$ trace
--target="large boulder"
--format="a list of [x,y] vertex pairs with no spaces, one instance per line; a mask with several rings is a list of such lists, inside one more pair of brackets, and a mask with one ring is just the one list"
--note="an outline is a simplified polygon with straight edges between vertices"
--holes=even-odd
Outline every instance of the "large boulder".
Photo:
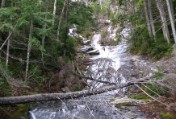
[[85,47],[81,48],[81,52],[86,53],[90,51],[94,50],[94,48],[90,46],[83,46]]
[[99,55],[100,54],[98,50],[94,50],[87,52],[89,55]]

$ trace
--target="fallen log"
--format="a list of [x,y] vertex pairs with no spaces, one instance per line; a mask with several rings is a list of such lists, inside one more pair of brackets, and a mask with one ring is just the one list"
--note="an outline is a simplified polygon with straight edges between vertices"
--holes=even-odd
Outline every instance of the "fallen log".
[[48,101],[58,100],[67,99],[80,98],[78,97],[93,95],[103,93],[109,91],[115,90],[117,89],[126,87],[132,85],[132,83],[128,82],[129,83],[122,84],[118,86],[116,85],[106,87],[94,90],[90,91],[92,90],[87,90],[76,92],[63,93],[59,93],[39,94],[32,95],[20,96],[2,97],[0,99],[0,105],[13,104],[17,104],[33,102]]
[[91,90],[87,90],[75,92],[63,93],[52,93],[38,94],[32,95],[18,96],[4,97],[0,97],[0,105],[15,104],[27,103],[32,102],[49,101],[57,100],[70,99],[82,97],[84,96],[84,97],[92,95],[99,94],[110,91],[126,87],[136,84],[146,81],[147,81],[153,76],[148,76],[150,77],[146,77],[136,80],[129,81],[127,82],[122,84],[116,85],[107,86],[102,88]]

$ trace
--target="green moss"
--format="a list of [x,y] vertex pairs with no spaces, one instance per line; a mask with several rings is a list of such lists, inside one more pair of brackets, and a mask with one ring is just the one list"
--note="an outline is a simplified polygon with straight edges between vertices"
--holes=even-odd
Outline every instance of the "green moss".
[[81,35],[86,38],[88,39],[92,39],[91,38],[93,35],[92,30],[88,29],[85,30],[85,27],[83,31],[82,29]]
[[145,99],[146,100],[150,98],[145,94],[136,94],[138,95],[134,95],[130,96],[131,98],[140,100],[141,99]]
[[175,119],[175,117],[172,113],[168,112],[162,112],[161,115],[164,119]]
[[[158,85],[154,85],[149,83],[145,85],[153,91],[160,95],[167,96],[170,94],[168,89],[160,86]],[[150,95],[155,96],[156,96],[156,94],[150,91],[148,91]],[[161,75],[157,76],[160,77],[160,76]]]
[[78,87],[74,87],[73,91],[82,91],[83,87],[80,87],[76,86]]
[[4,106],[0,107],[0,114],[2,119],[20,119],[21,117],[25,117],[23,118],[28,119],[29,115],[28,117],[29,106],[31,105],[27,104],[21,104],[17,105],[9,106]]
[[0,96],[10,96],[12,92],[11,86],[3,79],[5,78],[0,77]]
[[164,74],[158,72],[154,74],[156,75],[154,77],[157,79],[161,79],[164,75]]
[[126,102],[122,103],[116,104],[116,108],[120,108],[124,106],[133,106],[135,105],[131,102]]

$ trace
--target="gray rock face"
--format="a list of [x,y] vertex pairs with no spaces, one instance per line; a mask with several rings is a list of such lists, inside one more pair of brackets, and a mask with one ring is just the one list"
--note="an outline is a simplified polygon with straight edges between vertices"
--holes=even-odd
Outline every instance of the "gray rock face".
[[94,50],[94,48],[90,46],[83,46],[85,47],[81,48],[81,51],[84,53],[86,53],[90,51]]
[[100,54],[98,50],[94,50],[87,52],[89,55],[99,55]]

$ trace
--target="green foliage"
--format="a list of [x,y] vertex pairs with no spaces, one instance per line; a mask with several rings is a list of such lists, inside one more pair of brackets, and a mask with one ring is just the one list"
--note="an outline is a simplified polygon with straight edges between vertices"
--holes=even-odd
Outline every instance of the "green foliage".
[[172,113],[168,112],[162,112],[161,114],[162,118],[167,119],[175,119],[175,117]]
[[139,100],[146,100],[151,99],[145,94],[142,93],[140,94],[130,96],[131,98]]
[[134,106],[136,105],[131,102],[123,102],[125,103],[120,103],[115,105],[116,108],[121,108],[125,106]]
[[112,20],[113,24],[118,22],[119,24],[120,22],[121,26],[124,26],[125,23],[127,23],[128,17],[126,14],[118,14],[116,18],[112,18]]
[[[165,75],[159,72],[158,72],[156,73],[155,74],[154,78],[159,80]],[[159,71],[161,71],[160,69]]]
[[137,2],[137,6],[141,6],[143,4],[143,0],[138,0]]
[[42,79],[41,73],[42,75],[40,67],[35,65],[32,65],[30,69],[29,76],[30,78],[29,79],[37,80]]
[[83,26],[87,23],[93,22],[91,17],[92,15],[92,9],[90,7],[86,7],[84,4],[80,4],[77,3],[73,4],[69,10],[70,10],[69,13],[69,20],[68,18],[69,24],[72,24],[81,25],[79,26],[83,25]]
[[123,27],[120,27],[116,32],[116,41],[118,45],[119,43],[122,39],[121,37],[121,33],[123,29]]
[[104,38],[106,38],[107,34],[108,36],[108,31],[107,30],[103,30],[101,33],[101,37]]
[[0,77],[0,89],[1,93],[0,91],[0,96],[10,96],[11,94],[11,86],[7,83],[3,77]]
[[18,105],[14,105],[6,106],[8,105],[4,106],[0,106],[0,114],[2,119],[18,119],[23,118],[28,119],[29,116],[28,115],[26,112],[28,112],[30,108],[30,104],[20,104]]
[[[148,83],[148,84],[145,85],[152,90],[153,91],[154,91],[154,92],[148,91],[150,92],[149,93],[150,95],[155,96],[157,95],[154,93],[155,91],[156,92],[156,93],[160,95],[166,96],[170,93],[168,92],[169,90],[158,85],[156,85]],[[147,90],[147,89],[146,88],[146,90]]]
[[172,51],[172,45],[167,43],[164,39],[163,35],[161,34],[156,34],[158,35],[154,38],[150,38],[148,34],[147,28],[143,25],[142,25],[140,26],[139,26],[135,29],[133,31],[131,35],[132,35],[130,42],[131,43],[130,47],[130,51],[134,54],[136,54],[147,55],[151,57],[155,60],[157,60],[165,56],[170,56]]
[[[10,75],[16,79],[23,80],[26,74],[25,71],[26,67],[27,51],[28,45],[31,45],[29,64],[29,73],[28,71],[29,80],[27,81],[28,85],[35,89],[33,91],[41,91],[36,89],[42,89],[51,77],[55,72],[59,72],[65,64],[60,64],[60,62],[65,63],[75,59],[76,55],[76,48],[78,44],[78,39],[74,38],[68,36],[68,31],[70,27],[74,24],[76,25],[79,33],[85,37],[90,38],[92,34],[92,27],[95,25],[93,17],[92,19],[93,12],[92,8],[84,5],[82,2],[69,2],[66,6],[63,14],[61,14],[64,4],[64,0],[59,0],[57,4],[57,9],[55,17],[53,17],[53,1],[44,1],[40,4],[35,0],[13,0],[11,1],[6,1],[6,4],[4,8],[0,8],[0,43],[2,44],[11,32],[12,32],[10,39],[11,40],[10,47],[10,54],[8,68],[8,74],[10,71]],[[0,79],[0,89],[1,91],[0,96],[9,95],[13,90],[1,76]],[[2,60],[2,66],[4,67],[6,55],[2,53],[2,57],[0,60]],[[31,22],[33,26],[31,37],[29,37],[30,32],[30,28]],[[6,53],[7,46],[5,44],[2,50]],[[64,61],[57,60],[61,57]],[[58,28],[61,19],[61,25],[58,30]],[[57,35],[59,29],[59,37]],[[11,93],[14,94],[14,92]]]
[[92,8],[88,7],[87,7],[83,4],[74,3],[74,4],[69,7],[72,7],[68,10],[70,10],[69,13],[68,23],[66,24],[73,25],[71,24],[76,24],[78,29],[78,31],[77,29],[78,33],[82,33],[81,34],[86,31],[91,31],[91,28],[94,23],[94,21],[92,17],[93,13],[92,15],[93,11]]

